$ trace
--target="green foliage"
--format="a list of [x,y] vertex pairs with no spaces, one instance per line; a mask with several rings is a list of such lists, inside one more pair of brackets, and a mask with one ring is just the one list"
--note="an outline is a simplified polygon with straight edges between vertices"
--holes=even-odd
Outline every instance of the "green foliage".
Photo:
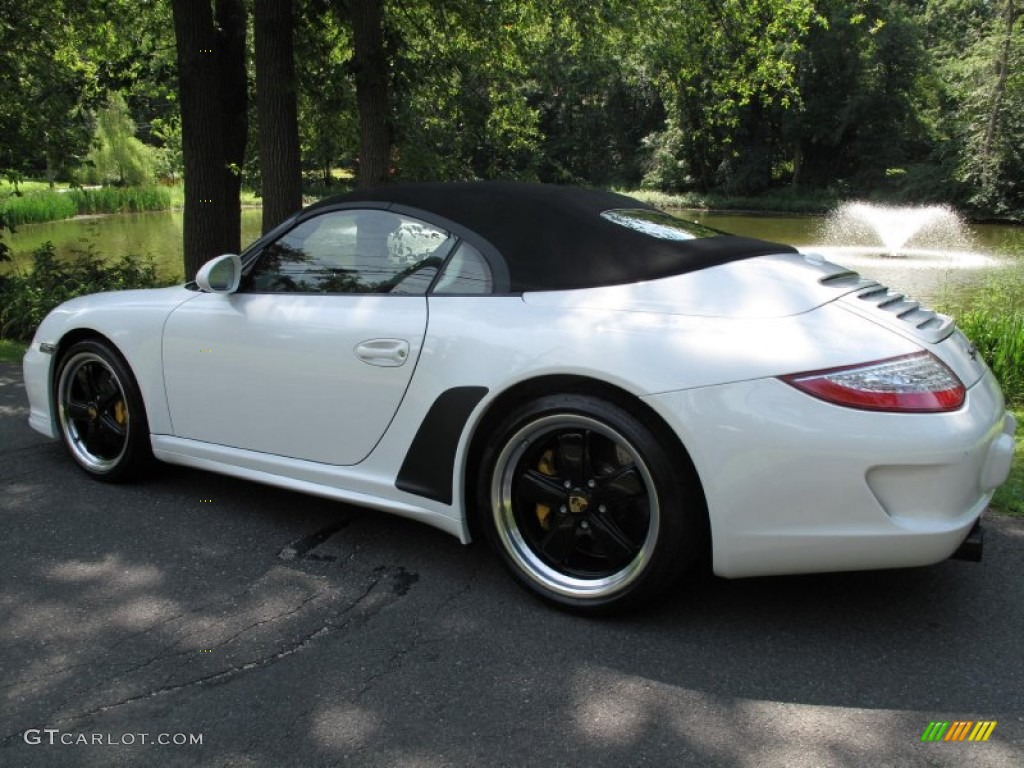
[[1002,270],[976,290],[959,297],[955,303],[949,303],[942,309],[955,317],[960,328],[975,345],[999,381],[1008,402],[1024,407],[1024,275],[1018,270]]
[[684,157],[687,144],[684,132],[679,125],[677,116],[670,116],[666,121],[663,129],[651,133],[643,138],[642,147],[647,159],[642,185],[645,189],[674,193],[680,193],[694,185],[694,178],[688,173],[689,167]]
[[176,81],[174,39],[169,3],[144,0],[0,0],[0,102],[0,169],[11,169],[53,180],[66,177],[80,165],[91,144],[92,115],[105,104],[109,92],[125,92],[132,111],[144,124],[157,117],[171,118],[176,109]]
[[[300,147],[304,167],[314,171],[326,189],[332,185],[332,169],[340,163],[352,167],[358,141],[358,118],[352,74],[347,64],[352,54],[349,30],[335,14],[303,14],[296,19],[296,77],[301,86],[298,93]],[[246,181],[258,188],[259,182],[248,172]],[[251,137],[250,144],[255,147],[258,143]]]
[[956,157],[951,153],[934,152],[930,161],[910,164],[905,168],[899,169],[899,173],[887,172],[888,184],[886,188],[876,192],[872,197],[892,203],[915,204],[930,204],[957,203],[961,209],[965,206],[968,191],[966,185],[956,179]]
[[174,183],[181,179],[184,169],[181,124],[178,118],[164,120],[156,117],[152,122],[152,135],[162,146],[154,148],[155,158],[155,170],[157,178],[169,182]]
[[12,186],[14,196],[20,196],[22,192],[19,186],[25,182],[25,176],[20,171],[8,169],[4,173],[4,179]]
[[[957,185],[958,202],[974,212],[1024,220],[1024,156],[1020,149],[1024,144],[1024,26],[1019,2],[972,0],[930,0],[919,19],[928,36],[934,74],[928,82],[939,98],[932,119],[936,125],[936,151],[948,179]],[[1006,14],[1015,7],[1016,16]]]
[[870,194],[892,183],[886,170],[927,159],[927,143],[917,143],[925,128],[920,124],[915,101],[918,79],[925,70],[926,61],[919,28],[902,4],[880,0],[865,0],[852,4],[843,0],[825,0],[819,3],[820,21],[809,29],[803,50],[797,57],[800,87],[800,108],[787,111],[779,120],[788,144],[792,146],[798,159],[793,182],[814,188],[842,182],[855,194]]
[[[639,39],[639,61],[652,69],[668,113],[667,131],[678,131],[658,148],[669,147],[689,188],[708,192],[741,173],[748,176],[747,181],[729,190],[733,195],[761,192],[771,177],[770,109],[795,109],[799,99],[797,59],[815,14],[812,0],[729,0],[689,4],[683,12],[677,3],[666,1],[646,4]],[[758,166],[752,175],[743,167],[750,165]],[[665,168],[664,159],[659,159],[658,167]],[[658,180],[649,175],[648,184]]]
[[108,98],[106,105],[96,113],[93,145],[86,158],[85,165],[80,173],[81,179],[90,184],[112,184],[138,186],[150,184],[154,181],[157,158],[156,150],[144,144],[135,137],[135,125],[128,112],[128,107],[122,95],[113,92]]
[[26,341],[31,339],[35,329],[50,310],[70,298],[103,291],[155,287],[160,285],[154,263],[128,255],[111,264],[106,264],[91,250],[77,253],[71,261],[58,260],[53,243],[46,243],[34,252],[32,269],[28,272],[5,276],[0,281],[0,337]]
[[959,326],[975,345],[998,379],[1008,401],[1020,405],[1024,405],[1024,310],[1004,307],[1000,309],[986,307],[967,311],[959,315],[957,322]]
[[446,3],[443,14],[430,2],[410,3],[389,18],[389,30],[395,65],[392,88],[395,106],[395,133],[394,164],[398,177],[413,180],[500,177],[533,178],[539,143],[538,114],[528,99],[533,83],[531,66],[535,61],[534,39],[545,18],[542,4],[523,0],[487,4],[468,0]]
[[[642,186],[655,191],[744,198],[776,193],[785,186],[897,201],[953,203],[977,214],[1024,218],[1024,31],[1019,0],[830,0],[507,0],[405,0],[384,3],[394,177],[429,180],[501,177],[596,185]],[[0,24],[0,171],[12,174],[21,193],[32,189],[27,178],[66,179],[92,146],[88,181],[131,184],[143,179],[181,180],[182,151],[171,4],[152,0],[0,0],[18,24]],[[360,154],[348,3],[341,0],[301,0],[295,3],[300,141],[306,178],[330,187],[333,168],[354,168]],[[252,151],[242,166],[246,183],[257,184],[259,160]],[[140,124],[136,139],[128,114]]]
[[635,55],[636,41],[642,33],[643,5],[606,0],[579,8],[567,2],[549,4],[550,12],[534,36],[531,72],[534,87],[528,102],[537,110],[540,135],[536,164],[539,179],[557,183],[638,185],[646,170],[646,153],[641,150],[644,139],[665,125],[666,115],[657,81]]
[[85,30],[70,21],[69,14],[75,10],[74,5],[63,0],[25,0],[16,4],[3,0],[0,27],[0,133],[0,168],[26,173],[76,164],[88,145],[87,110],[98,102],[99,94],[96,80],[97,62],[81,55]]

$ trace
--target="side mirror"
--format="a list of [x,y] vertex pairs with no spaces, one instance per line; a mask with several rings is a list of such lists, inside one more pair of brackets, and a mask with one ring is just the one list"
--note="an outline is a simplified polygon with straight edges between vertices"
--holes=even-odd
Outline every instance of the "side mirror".
[[214,258],[204,264],[196,274],[195,282],[202,291],[210,293],[233,293],[238,289],[241,277],[241,267],[240,256],[233,254],[225,254]]

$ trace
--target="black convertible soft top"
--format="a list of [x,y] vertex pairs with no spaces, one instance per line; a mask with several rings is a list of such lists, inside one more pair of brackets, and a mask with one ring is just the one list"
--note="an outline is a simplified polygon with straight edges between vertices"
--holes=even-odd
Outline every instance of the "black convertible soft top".
[[694,271],[720,264],[766,254],[796,252],[793,247],[755,239],[723,235],[681,240],[663,239],[609,220],[600,213],[616,210],[657,210],[632,198],[610,192],[565,186],[512,182],[467,182],[463,183],[403,183],[357,191],[324,201],[314,208],[363,201],[383,202],[431,213],[467,228],[493,245],[507,264],[511,291],[556,290],[623,284]]

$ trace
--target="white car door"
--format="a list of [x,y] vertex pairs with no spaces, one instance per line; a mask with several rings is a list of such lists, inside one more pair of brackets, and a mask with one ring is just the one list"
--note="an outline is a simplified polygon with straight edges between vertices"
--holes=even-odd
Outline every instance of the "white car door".
[[327,212],[306,220],[265,248],[235,294],[201,294],[177,308],[166,321],[163,339],[164,379],[175,436],[271,454],[339,465],[357,464],[369,455],[386,430],[405,394],[422,346],[427,320],[426,291],[455,238],[436,227],[382,210],[344,210]]

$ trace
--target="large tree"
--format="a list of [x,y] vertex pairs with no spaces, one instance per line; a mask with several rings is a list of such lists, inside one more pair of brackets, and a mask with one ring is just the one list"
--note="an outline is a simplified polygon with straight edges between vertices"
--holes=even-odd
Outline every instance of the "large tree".
[[294,26],[292,0],[254,0],[254,18],[256,53],[256,78],[259,132],[259,152],[263,200],[262,229],[264,234],[302,206],[301,173],[297,113],[297,102],[293,32]]
[[240,169],[244,158],[247,133],[245,49],[246,18],[242,0],[216,0],[214,10],[209,0],[172,0],[177,51],[185,176],[184,241],[185,274],[191,277],[205,261],[219,253],[240,251]]

